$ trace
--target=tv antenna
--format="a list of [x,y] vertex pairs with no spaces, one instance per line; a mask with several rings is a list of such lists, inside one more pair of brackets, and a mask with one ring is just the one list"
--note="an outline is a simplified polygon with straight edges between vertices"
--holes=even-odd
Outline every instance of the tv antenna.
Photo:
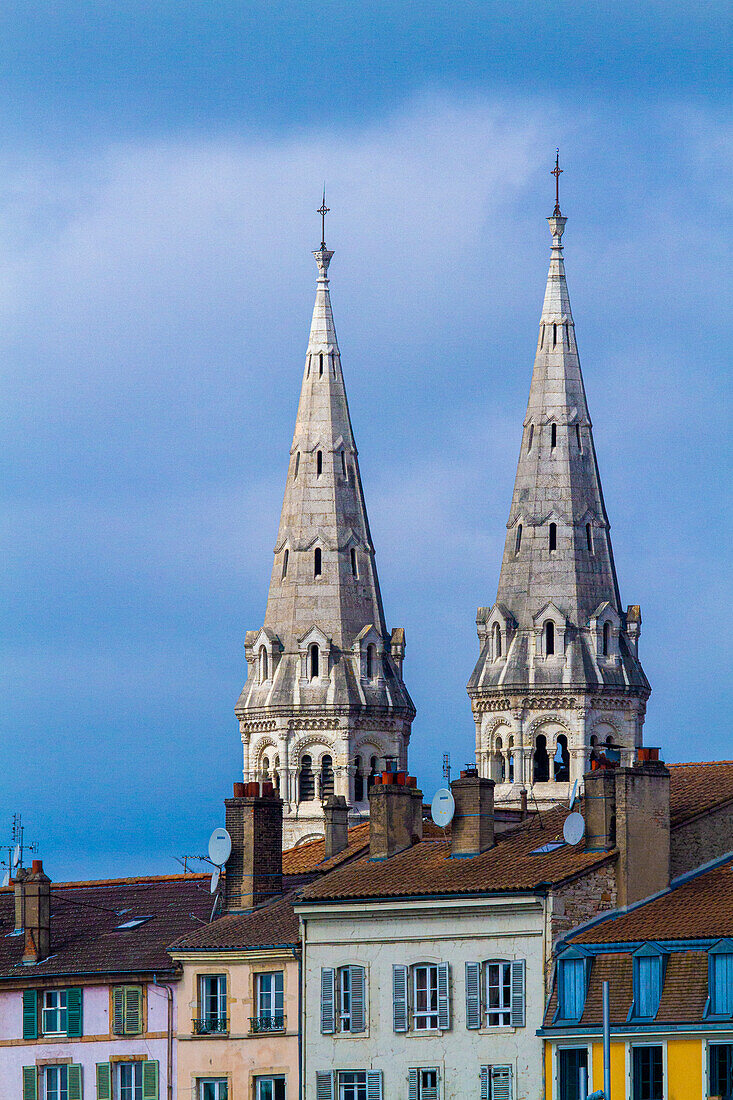
[[443,758],[442,773],[448,784],[450,784],[451,765],[450,762],[450,753],[447,752],[443,754]]
[[13,815],[10,842],[6,847],[7,853],[7,859],[0,862],[6,869],[3,876],[2,885],[7,887],[11,877],[24,868],[24,854],[27,852],[35,854],[39,848],[36,842],[25,844],[24,839],[24,827],[22,823],[22,815],[18,813]]

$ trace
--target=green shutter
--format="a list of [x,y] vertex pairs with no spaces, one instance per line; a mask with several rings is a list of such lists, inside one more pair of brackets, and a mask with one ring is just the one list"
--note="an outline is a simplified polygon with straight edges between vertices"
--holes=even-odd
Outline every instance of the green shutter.
[[82,992],[81,988],[71,988],[66,991],[67,999],[67,1037],[81,1037],[83,1033],[82,1000]]
[[67,1078],[68,1100],[82,1100],[82,1066],[79,1064],[72,1064],[67,1067]]
[[115,1035],[124,1035],[125,1013],[124,1009],[125,1003],[125,987],[119,986],[113,988],[112,997],[113,1017],[112,1030]]
[[37,1100],[37,1071],[35,1066],[28,1066],[22,1068],[23,1100]]
[[142,1063],[142,1092],[143,1100],[158,1100],[159,1094],[159,1064],[157,1060],[150,1060]]
[[36,989],[28,989],[23,991],[22,999],[23,1011],[23,1039],[38,1039],[38,997]]
[[97,1100],[111,1100],[111,1068],[110,1063],[98,1063],[96,1066],[97,1092]]
[[139,1034],[143,1031],[142,1022],[142,988],[135,986],[125,987],[125,1007],[124,1034],[129,1035]]

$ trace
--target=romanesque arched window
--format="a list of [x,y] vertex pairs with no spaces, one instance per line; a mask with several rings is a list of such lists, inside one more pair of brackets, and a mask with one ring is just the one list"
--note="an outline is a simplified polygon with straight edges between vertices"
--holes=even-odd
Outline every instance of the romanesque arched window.
[[300,802],[309,801],[313,800],[315,796],[315,786],[314,777],[312,769],[312,758],[308,755],[304,755],[301,759],[298,777],[298,796]]
[[533,782],[547,782],[549,779],[549,759],[546,746],[546,738],[542,733],[536,736],[535,747],[533,754]]
[[262,760],[261,771],[261,777],[263,782],[269,781],[270,775],[270,766],[268,757],[264,756]]
[[362,771],[362,760],[360,756],[356,756],[354,763],[355,770],[354,777],[354,798],[356,802],[364,801],[364,777]]
[[370,770],[367,781],[367,790],[369,791],[376,781],[377,780],[378,756],[370,756]]
[[501,629],[499,623],[495,623],[493,629],[493,636],[494,659],[496,660],[502,656],[502,644]]
[[552,552],[556,551],[557,547],[557,524],[553,521],[549,526],[549,551]]
[[322,552],[320,547],[316,547],[314,551],[314,578],[319,578],[322,574]]
[[555,623],[551,620],[546,620],[544,627],[544,644],[545,656],[553,656],[555,653]]
[[322,757],[319,781],[319,792],[321,800],[324,801],[334,793],[334,774],[332,757],[327,754]]
[[561,733],[557,738],[557,748],[553,759],[554,769],[554,780],[560,782],[565,782],[569,781],[570,775],[570,758],[567,741],[567,737]]
[[272,781],[275,789],[279,794],[280,788],[280,773],[279,769],[280,765],[280,760],[279,755],[276,755],[273,762],[273,766]]
[[315,642],[309,646],[309,676],[311,680],[319,678],[320,654],[319,647]]
[[265,646],[264,645],[260,647],[259,654],[259,678],[261,683],[265,682],[268,678],[268,654]]

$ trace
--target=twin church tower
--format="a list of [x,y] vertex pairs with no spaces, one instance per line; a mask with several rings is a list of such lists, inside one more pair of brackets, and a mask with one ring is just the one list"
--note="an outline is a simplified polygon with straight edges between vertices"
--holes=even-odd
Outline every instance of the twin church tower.
[[[562,237],[566,222],[557,203],[550,219],[552,252],[496,602],[477,611],[480,656],[467,685],[476,727],[476,760],[480,774],[494,778],[496,803],[519,806],[523,789],[540,805],[564,799],[596,755],[630,765],[640,742],[649,686],[637,656],[641,619],[638,605],[622,609],[564,270]],[[284,842],[286,846],[323,834],[323,802],[331,793],[346,797],[352,823],[369,816],[368,790],[375,775],[390,765],[404,771],[415,709],[403,679],[405,630],[386,626],[330,300],[328,270],[333,254],[323,241],[314,256],[319,269],[316,296],[264,623],[246,634],[247,679],[236,708],[244,748],[244,780],[271,780],[284,800]]]

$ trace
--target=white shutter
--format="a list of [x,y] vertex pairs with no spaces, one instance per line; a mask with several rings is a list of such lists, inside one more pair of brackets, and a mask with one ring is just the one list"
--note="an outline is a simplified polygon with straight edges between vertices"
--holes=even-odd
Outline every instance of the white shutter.
[[382,1071],[367,1071],[367,1100],[382,1100],[383,1095],[382,1088]]
[[442,1030],[448,1030],[450,1026],[449,980],[449,964],[442,964],[438,966],[438,1027]]
[[481,1066],[481,1081],[480,1096],[481,1100],[490,1100],[490,1066]]
[[365,1031],[366,1025],[365,996],[365,968],[360,966],[351,966],[350,970],[351,982],[351,1033],[360,1033]]
[[409,1081],[408,1096],[409,1100],[419,1100],[418,1095],[418,1072],[417,1068],[409,1068]]
[[466,1011],[466,1028],[471,1029],[478,1029],[481,1025],[480,985],[481,967],[478,962],[465,962]]
[[513,1100],[513,1068],[509,1065],[497,1065],[491,1067],[491,1100]]
[[408,1005],[407,988],[408,968],[403,965],[393,965],[393,1027],[395,1032],[406,1032],[408,1028]]
[[525,1027],[525,959],[518,959],[511,963],[511,1026],[516,1027]]
[[316,1071],[316,1100],[334,1100],[333,1081],[333,1074],[330,1072],[320,1072]]
[[326,1034],[332,1034],[335,1029],[335,970],[331,968],[322,968],[321,973],[321,1033]]

